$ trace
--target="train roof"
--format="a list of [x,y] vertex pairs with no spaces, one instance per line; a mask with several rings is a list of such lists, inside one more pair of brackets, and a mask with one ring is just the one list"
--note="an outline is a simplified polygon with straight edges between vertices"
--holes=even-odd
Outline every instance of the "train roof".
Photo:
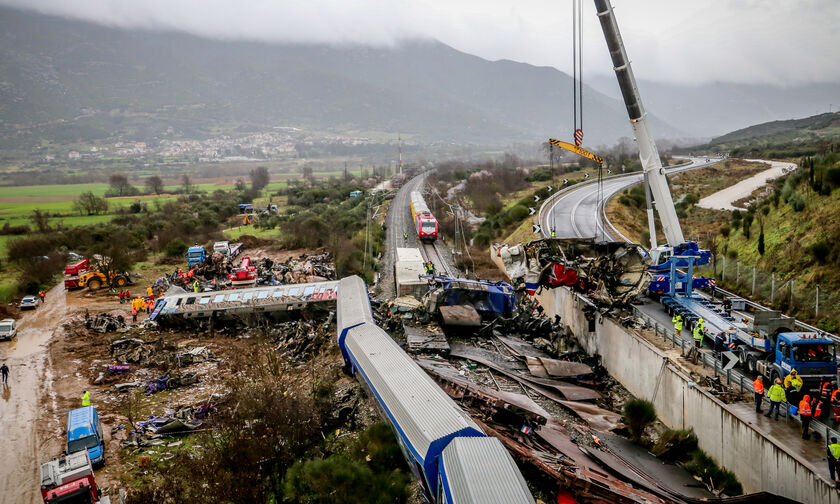
[[489,437],[481,438],[456,438],[444,449],[441,461],[442,469],[441,474],[448,501],[454,504],[534,504],[534,499],[522,475],[511,456],[498,439]]
[[346,348],[379,402],[410,445],[409,449],[420,459],[425,461],[433,444],[458,432],[466,435],[483,436],[481,429],[399,346],[385,331],[373,324],[366,324],[349,329],[345,341]]
[[157,302],[153,318],[177,315],[190,316],[208,316],[214,312],[237,312],[252,311],[257,308],[264,312],[298,309],[312,302],[335,301],[340,281],[327,281],[299,284],[291,284],[200,292],[189,292],[165,296]]
[[346,329],[364,323],[373,323],[372,313],[370,307],[367,285],[360,277],[355,275],[343,278],[338,282],[338,289],[341,296],[341,302],[337,303],[337,327],[340,333]]

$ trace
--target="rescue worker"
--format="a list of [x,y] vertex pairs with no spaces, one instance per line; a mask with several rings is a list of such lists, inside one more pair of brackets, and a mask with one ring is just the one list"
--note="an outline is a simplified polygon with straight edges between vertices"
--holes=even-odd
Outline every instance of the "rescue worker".
[[408,233],[406,232],[404,232],[403,237],[404,237],[404,241],[407,242],[408,238]]
[[40,291],[39,292],[39,296],[42,303],[46,302],[45,301],[46,292],[42,290]]
[[120,304],[123,304],[124,302],[124,291],[121,291],[119,294],[119,300]]
[[672,322],[674,325],[674,329],[675,333],[679,336],[681,333],[683,326],[683,321],[682,316],[678,313],[673,316],[672,318]]
[[555,228],[552,228],[551,231],[551,236],[552,238],[556,238],[556,232]]
[[792,369],[790,373],[785,378],[784,383],[784,387],[791,403],[796,404],[800,398],[800,394],[799,393],[804,383],[795,369]]
[[831,382],[827,380],[821,385],[820,392],[820,400],[827,403],[830,397],[832,392],[833,386]]
[[194,292],[198,293],[200,288],[199,282],[196,278],[193,283],[193,288]]
[[812,402],[816,402],[816,405],[813,410],[813,419],[823,420],[828,411],[827,403],[825,403],[821,400],[817,401],[815,398]]
[[432,261],[429,261],[428,264],[428,268],[429,274],[432,274],[432,276],[435,272],[435,267]]
[[150,286],[148,287],[147,288],[147,294],[150,298],[153,294],[153,290],[151,286]]
[[154,302],[152,298],[149,298],[146,302],[146,313],[149,314],[150,314],[153,308],[154,304]]
[[724,348],[725,337],[725,333],[721,331],[715,337],[714,347],[714,351],[718,358],[720,358]]
[[82,398],[82,406],[90,406],[90,395],[89,393],[86,389],[83,393]]
[[731,301],[726,295],[723,299],[723,309],[727,316],[731,316],[731,309],[732,305]]
[[802,439],[808,440],[810,437],[808,430],[809,425],[813,417],[811,402],[811,399],[809,395],[805,395],[799,403],[799,414],[802,425]]
[[762,401],[764,394],[765,390],[763,381],[763,377],[759,375],[753,383],[754,387],[755,406],[757,414],[762,412],[761,407]]
[[701,317],[695,325],[693,329],[693,336],[695,344],[693,351],[693,363],[697,363],[699,356],[701,346],[702,348],[702,343],[704,335],[702,323],[703,319]]
[[831,396],[831,404],[833,412],[833,421],[835,428],[840,422],[840,389],[836,389]]
[[827,457],[831,479],[838,483],[836,476],[840,476],[840,452],[840,446],[836,437],[830,439],[831,443],[827,449]]
[[780,379],[776,379],[774,384],[769,389],[767,392],[767,396],[770,402],[770,407],[768,411],[764,416],[769,418],[775,409],[775,420],[778,420],[780,406],[782,402],[786,400],[785,392],[782,386],[782,383]]
[[136,304],[132,304],[132,311],[131,309],[132,319],[135,324],[137,321],[137,316],[138,312]]
[[6,386],[8,381],[9,368],[8,367],[4,362],[0,368],[0,377],[2,377],[2,381],[4,386]]

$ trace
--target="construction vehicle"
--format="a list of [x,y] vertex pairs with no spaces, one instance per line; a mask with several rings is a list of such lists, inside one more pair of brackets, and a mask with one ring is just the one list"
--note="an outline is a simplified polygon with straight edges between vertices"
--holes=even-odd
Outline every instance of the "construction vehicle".
[[242,225],[247,225],[256,223],[258,219],[256,215],[254,214],[245,214],[242,221]]
[[205,261],[207,255],[204,247],[197,244],[193,245],[195,246],[189,247],[185,255],[187,260],[188,268],[192,269],[201,263]]
[[44,504],[110,504],[110,497],[103,496],[95,481],[93,469],[86,450],[84,450],[55,459],[40,465],[40,485],[41,493]]
[[256,283],[257,275],[255,267],[251,265],[251,261],[249,257],[245,257],[241,262],[239,267],[235,268],[228,276],[233,286],[236,287],[252,286]]
[[87,259],[83,259],[75,263],[66,267],[64,271],[65,278],[64,279],[64,286],[66,290],[76,289],[81,287],[80,282],[80,275],[90,270],[90,261]]
[[132,282],[130,274],[126,272],[116,272],[112,271],[108,273],[108,276],[97,269],[96,271],[87,271],[79,276],[79,288],[87,287],[91,290],[97,290],[106,285],[110,285],[121,288],[131,284]]
[[[751,322],[735,319],[730,312],[712,301],[694,294],[694,287],[703,285],[714,286],[714,279],[698,279],[694,277],[693,267],[709,263],[710,251],[700,249],[696,242],[685,241],[655,143],[649,127],[648,118],[641,101],[633,72],[609,0],[595,0],[596,10],[608,45],[614,68],[639,149],[644,175],[649,230],[651,239],[651,268],[662,301],[671,315],[680,314],[691,330],[702,319],[705,332],[711,334],[723,333],[731,355],[745,370],[760,374],[771,380],[786,375],[793,368],[802,376],[806,387],[812,388],[825,379],[837,380],[837,366],[835,346],[831,340],[814,333],[793,332],[794,320],[774,311],[757,312]],[[667,244],[657,247],[651,196],[656,206]]]
[[218,241],[214,243],[213,249],[214,253],[216,252],[220,253],[229,259],[231,259],[237,256],[241,249],[243,244],[241,243],[236,243],[232,244],[228,241]]
[[254,209],[252,204],[248,203],[242,203],[238,205],[240,214],[248,214],[253,213]]
[[[643,170],[650,241],[651,272],[658,277],[667,277],[661,281],[671,283],[669,278],[672,267],[672,257],[682,266],[689,257],[695,267],[708,263],[711,254],[706,250],[700,250],[696,242],[685,240],[679,221],[655,141],[651,132],[648,117],[639,94],[634,74],[621,37],[610,0],[595,0],[597,13],[612,60],[614,69],[639,150],[639,154]],[[666,241],[666,245],[657,245],[653,209],[655,205]]]

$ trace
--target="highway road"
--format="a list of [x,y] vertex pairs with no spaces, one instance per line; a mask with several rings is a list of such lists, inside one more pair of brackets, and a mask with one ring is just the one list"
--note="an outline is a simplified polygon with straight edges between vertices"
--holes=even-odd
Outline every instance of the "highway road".
[[[605,204],[611,196],[642,181],[643,177],[641,171],[629,174],[604,178],[600,184],[596,181],[584,185],[574,186],[547,202],[542,210],[540,220],[544,236],[550,236],[553,227],[558,238],[593,238],[605,240],[619,239],[610,232],[609,227],[605,230],[601,215]],[[666,169],[667,175],[705,167],[721,162],[723,158],[707,158],[690,158],[690,164]]]

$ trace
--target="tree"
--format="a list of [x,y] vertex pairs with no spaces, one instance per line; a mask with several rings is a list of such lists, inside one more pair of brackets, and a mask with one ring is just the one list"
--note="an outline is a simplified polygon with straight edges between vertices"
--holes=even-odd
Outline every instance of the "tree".
[[126,196],[131,196],[137,194],[137,189],[132,186],[125,175],[119,174],[114,174],[109,177],[110,186],[105,196],[115,196],[119,197]]
[[235,189],[238,191],[243,191],[247,188],[245,183],[241,178],[237,178],[235,182]]
[[40,233],[45,233],[51,230],[49,223],[49,217],[47,213],[43,212],[39,209],[34,209],[30,218],[33,224]]
[[656,411],[654,405],[649,401],[642,399],[633,399],[624,404],[623,410],[623,414],[633,436],[634,440],[638,443],[641,439],[647,426],[655,421],[657,417]]
[[148,191],[157,195],[159,195],[163,192],[164,188],[164,184],[162,178],[156,175],[154,175],[147,178],[145,182],[145,185]]
[[765,251],[765,240],[764,235],[763,226],[761,226],[760,233],[758,239],[757,249],[760,255],[763,256]]
[[266,187],[270,180],[270,175],[267,168],[263,166],[261,166],[250,171],[250,176],[251,180],[252,188],[256,190],[260,190]]
[[193,186],[190,177],[185,173],[184,173],[181,178],[181,182],[183,187],[183,190],[185,194],[189,194],[193,191]]
[[83,215],[95,215],[108,211],[108,203],[106,199],[96,196],[91,190],[80,195],[78,199],[73,202],[73,209]]
[[[302,168],[302,174],[304,179],[311,180],[313,179],[313,170],[312,166],[308,163],[306,163]],[[364,172],[363,174],[363,179],[364,177]]]

